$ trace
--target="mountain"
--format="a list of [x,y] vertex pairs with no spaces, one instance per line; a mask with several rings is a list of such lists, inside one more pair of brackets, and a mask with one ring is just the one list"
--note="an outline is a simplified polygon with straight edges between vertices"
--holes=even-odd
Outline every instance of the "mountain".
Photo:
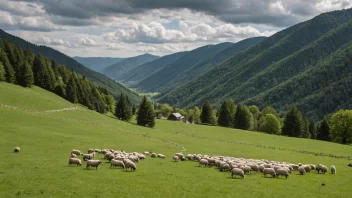
[[87,77],[89,79],[97,86],[103,87],[107,89],[114,97],[118,97],[121,93],[129,97],[130,100],[134,103],[139,103],[140,99],[139,95],[120,84],[99,73],[85,67],[70,57],[52,48],[45,46],[41,46],[33,44],[13,35],[9,34],[4,31],[0,29],[0,38],[4,40],[8,40],[18,45],[23,49],[29,49],[35,53],[40,53],[47,58],[55,60],[59,64],[65,65],[68,68],[83,76]]
[[207,45],[190,51],[183,56],[179,59],[172,63],[166,66],[159,71],[155,73],[139,83],[136,87],[141,90],[149,92],[160,91],[166,88],[165,85],[179,74],[188,69],[210,57],[219,52],[232,46],[234,43],[222,43],[215,45]]
[[123,60],[124,60],[124,58],[120,58],[102,57],[81,57],[75,56],[77,57],[72,57],[72,58],[86,67],[98,72],[102,71],[104,69],[109,66],[117,63]]
[[122,82],[127,85],[132,86],[136,85],[137,84],[152,75],[160,70],[166,66],[172,63],[186,54],[188,52],[179,52],[173,54],[164,56],[151,62],[149,62],[139,66],[136,68],[130,71],[122,78]]
[[230,97],[237,103],[254,104],[262,108],[267,105],[271,105],[275,108],[286,111],[290,106],[295,105],[308,116],[318,120],[342,107],[352,107],[352,88],[348,85],[352,83],[352,58],[351,54],[352,48],[352,9],[347,10],[337,11],[322,14],[308,21],[296,25],[277,33],[255,46],[230,58],[197,78],[185,84],[174,89],[161,98],[158,102],[167,103],[182,107],[188,107],[201,104],[207,100],[213,103],[218,103]]
[[188,69],[176,75],[174,78],[162,86],[165,87],[165,88],[162,94],[158,95],[158,97],[162,97],[164,95],[168,93],[168,90],[172,90],[176,85],[184,83],[204,73],[232,56],[240,52],[256,45],[266,39],[266,37],[255,37],[253,38],[246,39],[234,44],[230,47],[222,51],[208,59],[204,60]]
[[109,66],[102,70],[101,73],[113,79],[120,80],[124,77],[125,74],[139,66],[148,62],[154,61],[154,60],[159,58],[159,56],[155,56],[150,54],[145,54],[141,55],[134,57],[127,58],[115,64]]

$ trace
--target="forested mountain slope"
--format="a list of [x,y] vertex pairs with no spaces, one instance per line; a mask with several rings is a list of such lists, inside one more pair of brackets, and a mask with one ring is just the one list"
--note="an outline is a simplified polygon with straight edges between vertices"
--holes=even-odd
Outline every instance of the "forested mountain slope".
[[95,85],[106,88],[114,97],[118,97],[121,93],[129,97],[129,98],[133,103],[138,104],[140,99],[137,93],[132,91],[120,84],[114,81],[103,75],[83,66],[83,65],[79,63],[75,60],[68,56],[52,48],[45,46],[41,46],[33,44],[13,35],[9,34],[2,30],[0,30],[0,38],[4,40],[8,40],[18,45],[23,49],[29,49],[35,53],[40,53],[47,58],[55,60],[59,64],[64,65],[71,70],[75,71],[76,73],[86,77],[92,81]]
[[79,57],[77,56],[72,58],[76,60],[76,61],[80,63],[86,67],[91,69],[97,72],[101,72],[104,69],[109,66],[117,63],[123,60],[124,60],[124,58],[120,58],[102,57]]
[[151,62],[146,63],[130,71],[122,77],[122,80],[126,85],[133,86],[137,84],[152,75],[160,70],[166,66],[172,63],[180,58],[186,54],[188,52],[179,52],[173,54],[164,56]]
[[168,87],[165,86],[169,82],[179,74],[186,70],[203,61],[211,57],[225,49],[231,47],[234,43],[222,43],[215,45],[207,45],[190,51],[179,59],[172,63],[164,67],[164,68],[150,76],[138,84],[136,87],[144,91],[159,91]]
[[161,97],[169,92],[166,90],[171,90],[177,85],[185,83],[202,74],[211,69],[220,63],[224,61],[234,55],[240,52],[256,45],[266,39],[266,37],[253,37],[255,38],[251,38],[240,41],[239,42],[234,44],[230,47],[209,58],[204,60],[179,74],[165,84],[160,86],[165,87],[163,94],[158,95],[158,97]]
[[[349,105],[352,94],[350,90],[344,83],[350,82],[351,70],[349,47],[352,40],[352,9],[337,11],[322,14],[306,22],[295,25],[270,37],[258,45],[236,55],[197,78],[173,90],[161,98],[159,102],[164,102],[183,107],[188,106],[199,105],[208,100],[216,104],[227,98],[232,98],[237,103],[255,104],[261,107],[272,104],[276,109],[285,110],[289,106],[295,104],[304,112],[309,114],[317,120],[334,111],[337,107]],[[345,87],[341,90],[335,89],[339,87]]]
[[115,64],[109,66],[102,70],[101,73],[113,79],[117,80],[121,80],[128,72],[141,65],[145,63],[153,61],[159,58],[159,56],[155,56],[150,54],[142,54],[144,55],[139,55],[139,56],[127,58]]

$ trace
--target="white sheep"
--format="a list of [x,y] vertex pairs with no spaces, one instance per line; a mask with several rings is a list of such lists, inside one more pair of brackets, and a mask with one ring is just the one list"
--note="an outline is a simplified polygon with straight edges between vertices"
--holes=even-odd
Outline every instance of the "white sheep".
[[77,158],[70,158],[69,161],[69,165],[74,164],[78,165],[76,166],[81,166],[81,160]]
[[233,179],[234,175],[236,179],[236,175],[238,175],[242,177],[243,178],[245,178],[245,175],[243,170],[238,168],[233,168],[231,171],[231,175]]
[[77,158],[77,155],[73,153],[72,152],[70,157],[73,158]]
[[86,165],[86,169],[88,169],[88,167],[96,167],[96,170],[101,163],[103,163],[99,160],[88,160]]
[[151,156],[151,158],[156,158],[157,156],[157,154],[156,153],[152,153]]
[[15,147],[14,150],[15,154],[16,153],[20,152],[20,147]]
[[151,153],[147,151],[146,152],[145,150],[144,155],[149,155]]
[[300,166],[298,169],[299,173],[302,175],[303,175],[307,172],[306,171],[304,166]]
[[244,171],[244,173],[252,174],[251,173],[251,168],[248,166],[244,166],[240,168]]
[[205,167],[208,166],[208,161],[205,159],[201,159],[199,162],[199,166],[204,165]]
[[88,154],[95,152],[94,151],[94,149],[88,149]]
[[229,171],[231,170],[231,169],[229,165],[230,164],[225,163],[223,164],[221,164],[220,169],[220,171],[226,171],[224,172]]
[[248,167],[250,167],[252,171],[258,172],[259,170],[259,166],[255,164],[253,164]]
[[315,170],[316,168],[317,167],[313,164],[310,164],[311,170]]
[[110,163],[110,165],[111,163],[110,168],[118,166],[118,167],[125,168],[125,163],[124,165],[123,161],[112,159]]
[[158,154],[157,157],[160,158],[165,159],[166,158],[165,155],[161,154]]
[[264,176],[265,178],[267,174],[273,175],[271,176],[274,177],[276,176],[276,173],[274,169],[272,168],[265,168],[263,171]]
[[279,168],[278,170],[277,168],[276,175],[277,176],[285,176],[287,179],[289,177],[289,173],[287,169],[283,168]]
[[260,164],[259,169],[261,173],[265,173],[263,172],[265,168],[262,164],[261,166]]
[[173,159],[176,163],[177,162],[179,161],[179,157],[175,155],[174,157],[173,155]]
[[78,150],[74,149],[70,152],[77,155],[81,155],[81,152]]
[[311,169],[311,166],[309,165],[302,165],[303,168],[304,166],[305,171],[310,173]]
[[93,159],[93,155],[91,154],[85,154],[84,153],[83,158],[84,161]]
[[132,168],[130,169],[134,171],[136,170],[136,166],[135,163],[134,163],[131,161],[127,161],[125,164],[126,172],[128,168]]
[[331,167],[331,172],[332,174],[336,174],[336,168],[333,164]]
[[320,164],[319,163],[316,167],[316,171],[319,173],[321,169],[322,165]]
[[323,165],[321,167],[321,171],[324,175],[328,170],[327,166]]

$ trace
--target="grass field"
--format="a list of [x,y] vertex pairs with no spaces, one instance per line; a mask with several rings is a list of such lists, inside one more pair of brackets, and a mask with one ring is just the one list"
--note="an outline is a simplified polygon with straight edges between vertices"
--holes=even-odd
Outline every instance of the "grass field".
[[[352,155],[352,147],[343,145],[319,141],[269,135],[265,134],[218,127],[191,125],[163,120],[157,120],[155,129],[142,128],[132,123],[121,122],[111,117],[102,115],[79,106],[78,110],[66,111],[61,110],[76,106],[55,95],[36,87],[30,89],[4,83],[0,83],[0,164],[0,197],[155,197],[294,197],[350,197],[352,193],[350,186],[352,179],[352,168],[347,166],[352,160],[334,158],[303,153],[300,151],[319,152],[330,154],[347,156]],[[231,179],[230,173],[220,172],[215,168],[200,168],[196,162],[185,161],[176,163],[172,162],[173,154],[183,149],[183,153],[197,153],[213,155],[225,155],[237,157],[283,161],[294,163],[319,163],[326,164],[329,168],[333,163],[337,168],[337,174],[318,174],[314,172],[301,176],[294,172],[288,179],[264,178],[262,174],[253,174],[243,179]],[[165,154],[167,159],[154,159],[148,158],[137,165],[137,172],[126,172],[119,169],[110,169],[106,160],[97,170],[85,170],[84,164],[80,167],[71,167],[67,166],[70,151],[75,148],[87,153],[87,148],[110,148],[134,152],[150,151]],[[21,146],[21,152],[17,154],[13,153],[14,146]],[[48,110],[60,110],[56,112],[48,112]],[[320,186],[323,182],[327,186]],[[98,159],[104,156],[98,155]]]

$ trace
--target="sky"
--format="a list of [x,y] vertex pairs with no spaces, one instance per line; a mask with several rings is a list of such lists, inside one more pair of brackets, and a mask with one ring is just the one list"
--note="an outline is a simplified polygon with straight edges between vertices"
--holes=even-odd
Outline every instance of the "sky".
[[330,11],[344,9],[352,7],[352,0],[0,0],[0,28],[10,33],[36,44],[46,45],[58,50],[70,56],[97,57],[129,57],[147,53],[158,55],[164,55],[182,51],[188,51],[204,45],[215,44],[222,42],[237,42],[247,38],[259,36],[270,36],[281,30],[296,24],[310,19],[322,13]]

